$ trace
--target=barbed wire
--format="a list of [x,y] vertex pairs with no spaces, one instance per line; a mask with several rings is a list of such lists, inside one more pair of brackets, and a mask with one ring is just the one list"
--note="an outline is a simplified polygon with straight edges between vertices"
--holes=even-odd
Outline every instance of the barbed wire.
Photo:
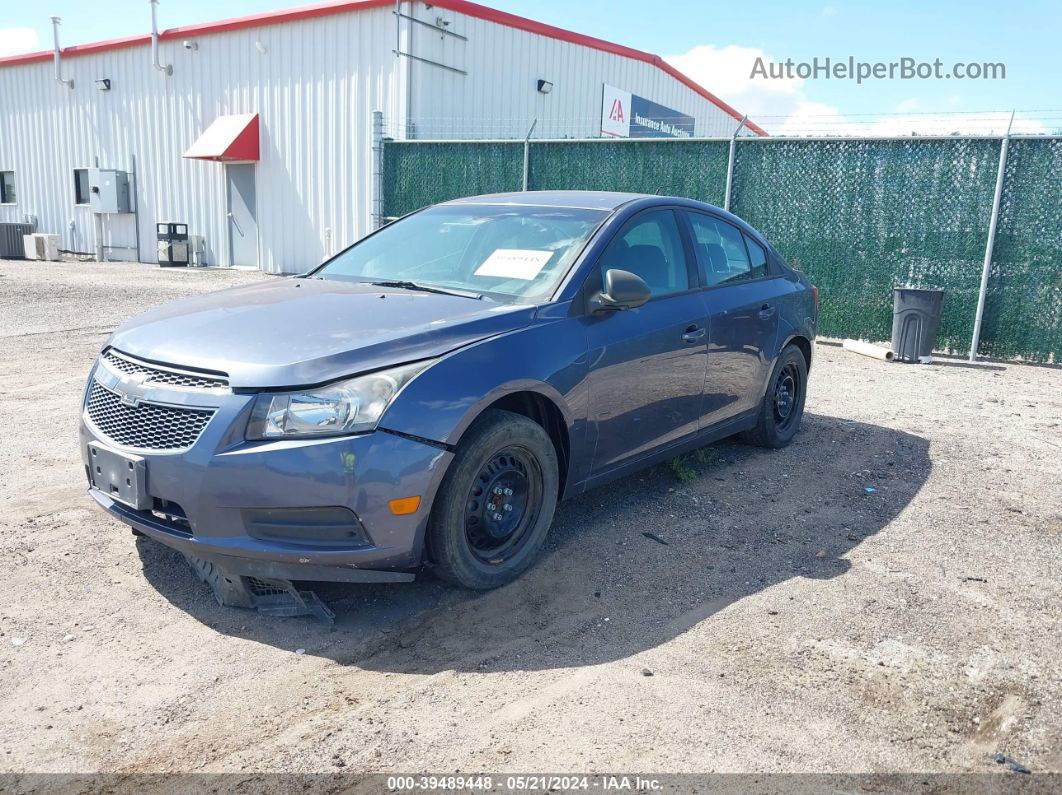
[[[773,137],[827,137],[986,136],[997,137],[1005,133],[1009,124],[1013,135],[1062,135],[1062,109],[1015,110],[1012,123],[1010,110],[946,111],[903,111],[868,113],[757,114],[749,120]],[[600,116],[591,112],[577,117],[512,118],[418,117],[405,123],[385,119],[384,136],[400,140],[460,140],[465,139],[522,140],[529,135],[533,139],[578,139],[615,137],[602,132]],[[731,136],[738,124],[737,120],[722,117],[710,121],[698,120],[694,125],[693,138],[726,138]],[[689,116],[676,116],[655,119],[680,128],[688,126]],[[752,129],[744,128],[741,135],[756,135]]]
[[[1017,114],[1047,113],[1052,114],[1062,114],[1062,108],[1057,109],[991,110],[969,111],[897,111],[854,113],[800,114],[807,117],[835,117],[840,116],[845,118],[856,117],[928,116],[960,115],[967,116],[991,116],[1008,115],[1013,112]],[[765,114],[757,114],[756,118],[788,118],[790,114],[775,115]]]

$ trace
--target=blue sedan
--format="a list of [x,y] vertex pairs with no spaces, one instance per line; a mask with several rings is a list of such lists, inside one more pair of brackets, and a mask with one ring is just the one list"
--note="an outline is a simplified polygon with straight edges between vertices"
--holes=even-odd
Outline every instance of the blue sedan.
[[684,198],[575,191],[514,193],[464,198],[420,210],[375,232],[308,273],[177,301],[134,318],[115,332],[92,369],[82,408],[81,446],[92,498],[135,531],[182,551],[224,603],[263,608],[285,593],[297,602],[305,596],[291,581],[402,581],[428,566],[444,579],[469,588],[493,588],[510,582],[533,563],[546,538],[558,501],[735,433],[762,447],[783,447],[796,435],[802,416],[818,311],[818,293],[757,231],[724,210]]

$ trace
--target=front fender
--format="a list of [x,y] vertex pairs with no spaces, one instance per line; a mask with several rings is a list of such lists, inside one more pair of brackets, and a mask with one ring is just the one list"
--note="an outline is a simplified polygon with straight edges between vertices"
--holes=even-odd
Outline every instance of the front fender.
[[555,404],[563,415],[574,452],[585,429],[586,411],[587,342],[584,328],[578,317],[568,317],[567,304],[545,307],[529,326],[478,342],[447,354],[406,386],[381,418],[380,428],[455,446],[467,428],[484,409],[504,396],[520,391],[534,392],[545,397]]

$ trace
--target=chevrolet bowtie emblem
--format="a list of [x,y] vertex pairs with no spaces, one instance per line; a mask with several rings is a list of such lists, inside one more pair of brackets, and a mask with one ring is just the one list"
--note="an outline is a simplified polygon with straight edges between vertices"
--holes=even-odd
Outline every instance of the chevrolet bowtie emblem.
[[138,407],[140,403],[140,397],[132,394],[122,394],[120,399],[121,404],[127,406],[134,408]]

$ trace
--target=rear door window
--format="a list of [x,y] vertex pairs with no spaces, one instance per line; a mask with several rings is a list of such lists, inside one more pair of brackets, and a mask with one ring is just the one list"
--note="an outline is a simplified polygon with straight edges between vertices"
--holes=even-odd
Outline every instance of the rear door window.
[[741,231],[729,223],[705,214],[690,211],[688,214],[693,234],[693,245],[706,285],[713,286],[759,278],[765,273],[762,268],[754,274]]

